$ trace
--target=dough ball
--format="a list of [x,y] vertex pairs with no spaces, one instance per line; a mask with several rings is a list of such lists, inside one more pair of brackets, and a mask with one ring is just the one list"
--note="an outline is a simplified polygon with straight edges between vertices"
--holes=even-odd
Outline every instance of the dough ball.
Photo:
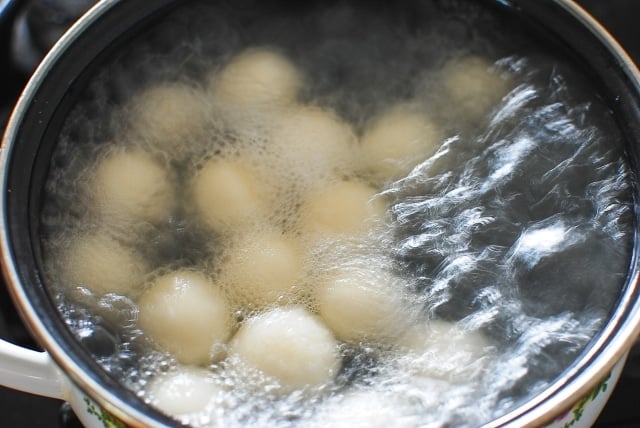
[[75,237],[63,258],[64,262],[64,269],[66,280],[74,287],[80,286],[85,287],[97,294],[115,293],[129,297],[135,297],[140,291],[145,279],[145,275],[150,271],[145,259],[132,250],[105,234],[92,234]]
[[386,205],[382,198],[376,197],[377,193],[375,189],[360,181],[341,181],[334,182],[323,188],[311,193],[300,209],[301,231],[322,237],[358,235],[367,232],[375,223],[385,219]]
[[301,73],[292,62],[282,54],[269,48],[249,48],[235,56],[221,71],[217,76],[213,75],[211,85],[215,95],[224,103],[228,103],[235,107],[271,107],[288,103],[295,101],[303,81]]
[[123,149],[112,151],[98,162],[93,179],[92,194],[94,206],[105,220],[118,222],[125,221],[126,223],[141,222],[159,223],[167,220],[171,213],[175,203],[175,190],[173,186],[171,176],[165,167],[150,155],[138,150],[128,150]]
[[334,333],[337,338],[343,341],[352,343],[367,342],[380,342],[385,343],[405,328],[409,318],[410,308],[404,293],[396,278],[386,272],[376,271],[375,266],[370,266],[369,269],[342,269],[328,276],[318,284],[315,290],[315,296],[319,314],[325,323]]
[[139,139],[152,148],[163,152],[174,158],[180,160],[186,156],[202,132],[207,123],[210,108],[202,90],[177,82],[165,82],[146,89],[132,99],[126,112],[129,116],[130,130],[135,138]]
[[500,74],[488,59],[477,56],[467,56],[449,61],[443,68],[441,72],[443,86],[446,98],[444,102],[450,104],[450,108],[455,109],[457,117],[472,122],[487,117],[505,95],[509,92],[511,85],[510,79]]
[[383,428],[391,427],[406,428],[420,426],[420,421],[417,417],[413,417],[403,414],[403,403],[396,401],[392,395],[385,394],[374,389],[348,389],[342,395],[328,401],[307,425],[312,428],[328,427],[337,428],[350,428],[354,427]]
[[214,382],[207,370],[194,367],[181,367],[174,371],[157,376],[150,383],[147,390],[147,396],[150,404],[168,415],[178,417],[203,411],[211,400],[223,392]]
[[303,268],[303,258],[297,241],[291,237],[277,232],[267,230],[254,232],[238,242],[232,247],[221,268],[223,280],[229,288],[230,294],[238,300],[241,305],[254,308],[277,303],[283,299],[291,299],[295,296],[297,281],[300,281]]
[[442,136],[440,131],[427,115],[406,105],[400,105],[389,110],[373,120],[366,129],[361,141],[362,166],[366,174],[378,182],[398,179],[404,177],[417,165],[433,154],[441,144]]
[[219,346],[225,343],[231,333],[232,325],[231,313],[225,297],[219,289],[215,287],[211,280],[203,274],[187,270],[182,270],[167,274],[158,278],[139,300],[139,325],[157,344],[161,349],[172,352],[182,364],[206,364],[218,356]]
[[228,232],[234,228],[244,226],[252,221],[263,219],[268,215],[266,197],[268,190],[256,173],[247,165],[238,160],[211,159],[196,174],[192,182],[192,193],[195,208],[205,223],[213,229],[219,232]]
[[483,335],[476,331],[462,330],[452,323],[438,320],[431,321],[415,324],[399,337],[398,346],[409,353],[405,361],[412,371],[421,376],[439,379],[454,383],[467,382],[479,376],[493,353],[494,349]]
[[313,187],[317,182],[342,174],[353,166],[353,152],[355,148],[356,138],[351,126],[336,116],[333,112],[313,107],[297,107],[286,111],[279,120],[275,120],[272,142],[277,155],[284,164],[279,168],[293,172],[292,180],[300,181],[299,186],[304,187]]
[[231,343],[231,350],[246,364],[263,372],[268,376],[276,379],[285,391],[306,387],[311,387],[323,384],[332,380],[340,369],[340,357],[337,343],[331,333],[316,316],[301,307],[294,306],[285,308],[277,308],[247,320],[234,337]]

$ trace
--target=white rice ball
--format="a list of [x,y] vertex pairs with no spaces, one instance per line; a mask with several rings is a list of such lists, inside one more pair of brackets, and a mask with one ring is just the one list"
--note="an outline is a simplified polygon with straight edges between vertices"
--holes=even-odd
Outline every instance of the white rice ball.
[[314,295],[318,306],[318,313],[327,326],[333,331],[337,338],[343,341],[353,343],[367,342],[372,343],[386,343],[406,327],[411,311],[404,292],[397,279],[390,274],[377,270],[374,265],[365,270],[344,268],[326,277],[316,286]]
[[329,329],[324,326],[320,319],[301,307],[294,306],[274,309],[246,320],[231,342],[231,350],[247,365],[261,371],[268,376],[277,380],[285,391],[321,385],[332,380],[340,369],[340,357],[337,343]]
[[175,191],[171,175],[164,165],[149,154],[139,150],[120,149],[109,152],[97,164],[92,183],[92,199],[94,207],[105,221],[118,223],[123,221],[128,224],[138,222],[159,223],[168,220],[176,203]]
[[291,61],[278,51],[268,48],[249,48],[233,57],[229,63],[216,75],[212,75],[210,85],[213,92],[219,100],[234,107],[269,107],[294,102],[303,83],[301,72],[297,68]]
[[182,160],[189,154],[193,147],[200,142],[200,137],[208,122],[210,114],[210,108],[203,90],[178,82],[163,82],[147,88],[132,98],[125,111],[129,116],[129,131],[134,138],[143,142],[152,149],[165,153],[171,158]]
[[432,320],[427,322],[415,324],[398,338],[398,346],[409,354],[404,360],[412,372],[418,375],[430,378],[440,379],[452,383],[463,383],[478,377],[489,361],[495,350],[488,341],[480,332],[461,329],[453,323],[437,320]]
[[191,190],[194,206],[199,216],[209,227],[218,232],[227,232],[245,226],[253,221],[265,219],[269,212],[266,197],[268,189],[255,171],[251,169],[249,165],[240,160],[218,159],[212,159],[205,163],[203,167],[195,175],[191,183]]
[[180,270],[159,277],[141,297],[139,301],[139,325],[150,338],[162,349],[173,353],[181,363],[203,365],[219,357],[219,352],[231,334],[233,324],[230,309],[225,297],[219,288],[204,274],[188,270]]
[[420,424],[420,420],[408,412],[403,414],[403,403],[396,401],[393,397],[374,389],[348,389],[342,394],[326,402],[306,425],[312,428],[328,427],[339,428],[365,427],[370,428],[384,428],[391,427],[406,428],[415,427]]
[[309,234],[319,237],[356,236],[366,233],[377,223],[384,221],[386,213],[386,203],[382,198],[377,196],[376,189],[360,181],[352,180],[339,180],[331,183],[308,194],[300,209],[300,229],[303,234]]
[[98,294],[114,293],[130,297],[134,297],[140,293],[146,275],[149,271],[149,267],[144,258],[128,247],[107,235],[103,233],[75,236],[63,258],[65,276],[70,285],[74,287],[83,286]]
[[470,122],[474,122],[488,116],[496,107],[503,97],[507,95],[512,86],[511,79],[507,76],[498,72],[494,65],[487,58],[473,55],[453,59],[446,63],[440,73],[442,85],[444,89],[444,104],[448,104],[450,109],[454,110],[457,117]]
[[272,147],[275,151],[276,157],[282,164],[279,168],[291,172],[291,180],[295,180],[299,188],[310,188],[321,182],[343,174],[353,165],[353,157],[356,141],[356,136],[351,126],[341,119],[332,111],[315,107],[301,106],[289,109],[283,112],[273,125],[273,132],[270,137]]
[[146,397],[151,405],[171,416],[178,417],[201,412],[206,408],[210,401],[224,392],[216,384],[211,377],[209,371],[201,368],[184,366],[168,373],[161,374],[152,379],[146,390]]
[[288,301],[295,297],[297,282],[301,280],[301,276],[303,272],[303,258],[298,242],[290,236],[267,229],[259,230],[249,234],[232,246],[221,268],[222,281],[228,286],[230,296],[236,299],[244,307],[253,308],[266,306],[275,304],[283,300]]
[[386,111],[372,120],[365,130],[360,142],[360,147],[362,167],[365,173],[377,182],[383,183],[390,180],[396,180],[406,176],[414,167],[436,152],[442,141],[442,135],[440,130],[425,113],[412,108],[407,105],[398,105]]

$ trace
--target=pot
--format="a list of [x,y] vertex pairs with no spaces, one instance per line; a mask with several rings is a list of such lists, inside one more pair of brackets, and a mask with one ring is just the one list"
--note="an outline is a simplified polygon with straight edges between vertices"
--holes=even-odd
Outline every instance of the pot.
[[[100,58],[104,58],[176,4],[175,0],[127,2],[114,0],[102,0],[78,21],[60,40],[37,69],[18,102],[6,131],[0,161],[2,176],[0,197],[3,271],[13,297],[21,313],[45,352],[29,351],[5,342],[0,343],[0,383],[11,388],[68,401],[85,426],[171,426],[174,421],[146,404],[132,392],[123,388],[107,375],[61,320],[54,303],[48,294],[40,270],[42,257],[37,234],[40,194],[55,141],[66,114],[95,71]],[[619,377],[628,351],[640,332],[640,286],[638,282],[639,264],[636,238],[622,297],[606,324],[574,364],[542,392],[501,417],[486,426],[590,426],[598,416]],[[507,9],[569,50],[588,68],[587,73],[603,90],[606,103],[614,113],[627,142],[626,151],[633,170],[633,182],[640,182],[640,77],[632,62],[606,31],[570,0],[494,0],[495,7]],[[636,235],[640,209],[636,201],[635,220]],[[637,186],[633,188],[635,202],[639,196]]]

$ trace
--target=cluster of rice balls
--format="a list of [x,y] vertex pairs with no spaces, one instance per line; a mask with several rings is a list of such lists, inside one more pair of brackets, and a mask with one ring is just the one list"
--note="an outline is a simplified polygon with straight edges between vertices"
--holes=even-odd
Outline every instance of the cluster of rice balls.
[[[456,330],[450,323],[423,320],[412,307],[411,296],[398,278],[372,260],[334,268],[326,255],[338,243],[356,248],[388,223],[388,203],[380,193],[386,184],[406,176],[414,166],[436,152],[445,135],[418,105],[410,102],[395,105],[373,117],[359,135],[332,110],[297,102],[305,81],[302,72],[279,51],[268,48],[249,48],[234,56],[225,66],[212,72],[201,86],[169,81],[149,87],[132,98],[125,109],[131,121],[124,139],[141,143],[110,147],[90,169],[90,210],[103,224],[122,229],[122,225],[163,225],[179,211],[224,249],[212,252],[210,269],[182,268],[158,270],[134,247],[105,229],[74,238],[64,257],[66,283],[87,288],[97,295],[112,293],[128,297],[138,305],[138,324],[157,349],[170,353],[178,362],[177,368],[152,380],[147,398],[158,408],[177,416],[200,411],[217,391],[207,366],[230,356],[262,374],[274,384],[278,393],[312,389],[330,383],[341,370],[341,345],[379,344],[398,347],[416,355],[431,354],[442,366],[426,364],[427,375],[454,380],[472,375],[463,369],[480,358],[488,344],[482,337]],[[442,87],[451,101],[469,117],[482,115],[507,92],[504,79],[491,72],[491,64],[482,58],[470,57],[447,64],[442,72]],[[451,349],[468,351],[457,367],[450,367]],[[216,138],[205,138],[212,128],[218,129]]]

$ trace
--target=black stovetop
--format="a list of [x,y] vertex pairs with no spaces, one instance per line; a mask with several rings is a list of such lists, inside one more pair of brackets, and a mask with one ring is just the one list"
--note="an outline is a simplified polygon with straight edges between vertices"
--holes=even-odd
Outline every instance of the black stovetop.
[[[23,0],[14,1],[0,0],[0,126],[4,123],[15,99],[26,81],[30,68],[55,37],[79,11],[93,2],[89,0]],[[24,427],[37,428],[80,427],[69,407],[56,400],[34,396],[0,387],[0,426],[5,428]],[[595,428],[640,428],[640,346],[640,341],[632,351],[621,378]],[[640,58],[640,0],[577,0],[590,12],[615,36],[639,65]],[[0,336],[12,342],[35,349],[38,348],[23,326],[9,298],[4,285],[0,283]],[[27,23],[33,34],[28,44],[21,45],[13,40],[20,23]],[[11,56],[10,40],[14,45],[15,56]],[[28,20],[23,18],[26,11],[31,13]],[[33,29],[42,28],[46,30],[39,34]]]

